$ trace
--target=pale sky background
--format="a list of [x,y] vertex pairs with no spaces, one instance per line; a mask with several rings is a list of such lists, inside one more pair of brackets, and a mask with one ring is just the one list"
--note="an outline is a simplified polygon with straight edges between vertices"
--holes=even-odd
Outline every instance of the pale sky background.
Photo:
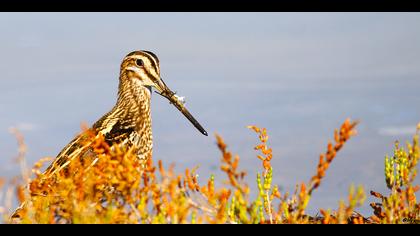
[[[273,149],[274,182],[280,185],[283,191],[293,191],[296,183],[309,180],[315,172],[319,154],[324,151],[328,140],[333,138],[333,131],[348,117],[361,120],[357,136],[351,139],[331,165],[321,186],[314,194],[308,209],[310,213],[320,208],[337,208],[339,200],[346,197],[350,183],[364,184],[367,194],[371,189],[386,193],[383,172],[383,159],[386,154],[392,154],[393,142],[410,140],[420,119],[420,13],[0,13],[0,176],[10,177],[19,174],[19,167],[12,161],[18,150],[15,140],[8,130],[12,126],[18,127],[24,134],[29,148],[28,161],[30,165],[43,156],[55,156],[80,130],[80,123],[84,121],[92,124],[115,104],[121,58],[131,51],[143,49],[155,52],[161,60],[161,73],[167,84],[180,95],[186,97],[189,110],[209,132],[209,137],[202,136],[178,111],[159,96],[153,96],[152,106],[154,141],[154,158],[176,163],[179,170],[200,165],[199,172],[203,181],[213,172],[219,179],[226,178],[218,169],[220,156],[215,143],[214,132],[221,134],[233,152],[241,155],[241,165],[248,173],[250,183],[255,184],[255,174],[262,168],[252,147],[257,143],[257,136],[245,127],[251,123],[267,128],[270,136],[269,143]],[[369,197],[360,212],[370,215]]]

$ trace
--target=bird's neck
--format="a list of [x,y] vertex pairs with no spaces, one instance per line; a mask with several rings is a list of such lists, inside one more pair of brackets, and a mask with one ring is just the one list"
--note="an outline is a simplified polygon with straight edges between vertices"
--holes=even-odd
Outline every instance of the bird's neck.
[[127,86],[126,88],[119,92],[117,102],[113,110],[116,110],[119,119],[132,124],[135,125],[137,131],[141,131],[146,128],[150,129],[149,125],[151,124],[151,112],[150,108],[151,102],[151,89],[141,86],[135,85],[135,81],[133,84]]
[[125,84],[120,82],[120,85],[117,102],[113,109],[101,118],[93,127],[104,135],[106,139],[109,143],[122,143],[128,145],[136,145],[138,149],[138,153],[141,159],[146,158],[151,155],[153,143],[152,142],[152,131],[151,127],[152,123],[150,106],[151,102],[151,93],[150,89],[140,85],[134,80],[125,80]]

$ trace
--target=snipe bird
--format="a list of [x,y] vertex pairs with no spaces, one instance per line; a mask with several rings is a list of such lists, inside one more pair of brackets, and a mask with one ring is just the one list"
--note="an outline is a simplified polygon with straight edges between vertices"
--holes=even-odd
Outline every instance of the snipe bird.
[[[126,146],[128,148],[134,146],[139,160],[144,161],[152,157],[153,144],[152,139],[151,97],[153,88],[157,91],[154,91],[169,100],[202,134],[207,136],[207,132],[188,111],[183,102],[165,83],[160,75],[159,59],[155,54],[149,51],[142,50],[132,52],[125,56],[121,64],[120,71],[117,103],[111,110],[94,123],[90,130],[103,136],[109,145],[118,144]],[[82,158],[87,155],[94,155],[91,149],[83,148],[86,137],[81,134],[73,139],[69,144],[65,146],[52,163],[44,172],[44,176],[50,176],[64,168],[75,158]],[[18,209],[11,218],[19,217]]]
[[[94,132],[102,134],[109,145],[116,144],[122,144],[129,148],[134,145],[137,147],[137,157],[142,161],[151,158],[153,145],[152,138],[152,122],[150,104],[151,104],[152,88],[159,94],[168,99],[202,134],[208,136],[205,130],[190,113],[185,106],[183,100],[174,93],[165,83],[160,75],[160,66],[158,57],[153,53],[149,51],[142,50],[129,53],[122,61],[120,69],[118,96],[115,106],[107,113],[94,123],[91,128]],[[79,135],[66,146],[58,155],[53,163],[46,169],[46,175],[51,174],[66,166],[74,157],[79,157],[90,153],[80,153],[80,149],[83,136]]]

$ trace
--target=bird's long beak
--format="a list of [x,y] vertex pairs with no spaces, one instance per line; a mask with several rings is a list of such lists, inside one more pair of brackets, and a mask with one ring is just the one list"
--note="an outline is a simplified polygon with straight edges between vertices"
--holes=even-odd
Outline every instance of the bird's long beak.
[[208,135],[204,128],[200,125],[198,121],[192,116],[185,106],[183,101],[181,101],[177,95],[173,92],[168,87],[161,78],[160,78],[155,85],[158,94],[168,99],[170,102],[172,104],[193,124],[202,134],[206,136]]

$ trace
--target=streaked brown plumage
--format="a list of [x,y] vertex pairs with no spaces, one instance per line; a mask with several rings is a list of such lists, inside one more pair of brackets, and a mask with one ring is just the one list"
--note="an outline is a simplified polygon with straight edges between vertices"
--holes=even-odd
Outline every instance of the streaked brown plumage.
[[[160,77],[160,72],[159,61],[157,57],[154,53],[147,51],[135,51],[127,55],[124,59],[121,65],[119,82],[118,97],[116,104],[111,111],[107,113],[94,124],[91,129],[96,133],[104,135],[106,142],[111,145],[117,143],[130,147],[135,146],[139,160],[146,160],[151,158],[153,145],[152,139],[150,102],[152,87],[156,88],[160,94],[169,99],[203,134],[207,135],[206,131],[199,125],[186,109],[184,105],[180,102],[172,91],[168,88]],[[52,164],[45,173],[49,174],[59,170],[69,162],[73,158],[88,155],[92,152],[88,149],[83,153],[76,152],[81,148],[84,136],[79,135],[62,150]]]
[[[185,107],[183,103],[166,85],[160,76],[159,60],[155,54],[149,51],[135,51],[130,53],[123,59],[120,70],[119,84],[117,101],[114,107],[107,113],[103,116],[89,129],[96,134],[104,136],[107,143],[111,146],[115,144],[123,145],[128,148],[135,148],[139,161],[145,161],[152,157],[153,144],[151,122],[152,124],[151,115],[150,104],[152,88],[155,88],[159,94],[166,98],[191,121],[194,126],[203,134],[207,136],[207,133],[188,111]],[[50,176],[66,167],[70,162],[76,158],[82,158],[89,157],[95,159],[96,156],[86,143],[86,135],[80,134],[64,147],[53,162],[47,169],[44,176]],[[14,216],[19,215],[15,212]]]

